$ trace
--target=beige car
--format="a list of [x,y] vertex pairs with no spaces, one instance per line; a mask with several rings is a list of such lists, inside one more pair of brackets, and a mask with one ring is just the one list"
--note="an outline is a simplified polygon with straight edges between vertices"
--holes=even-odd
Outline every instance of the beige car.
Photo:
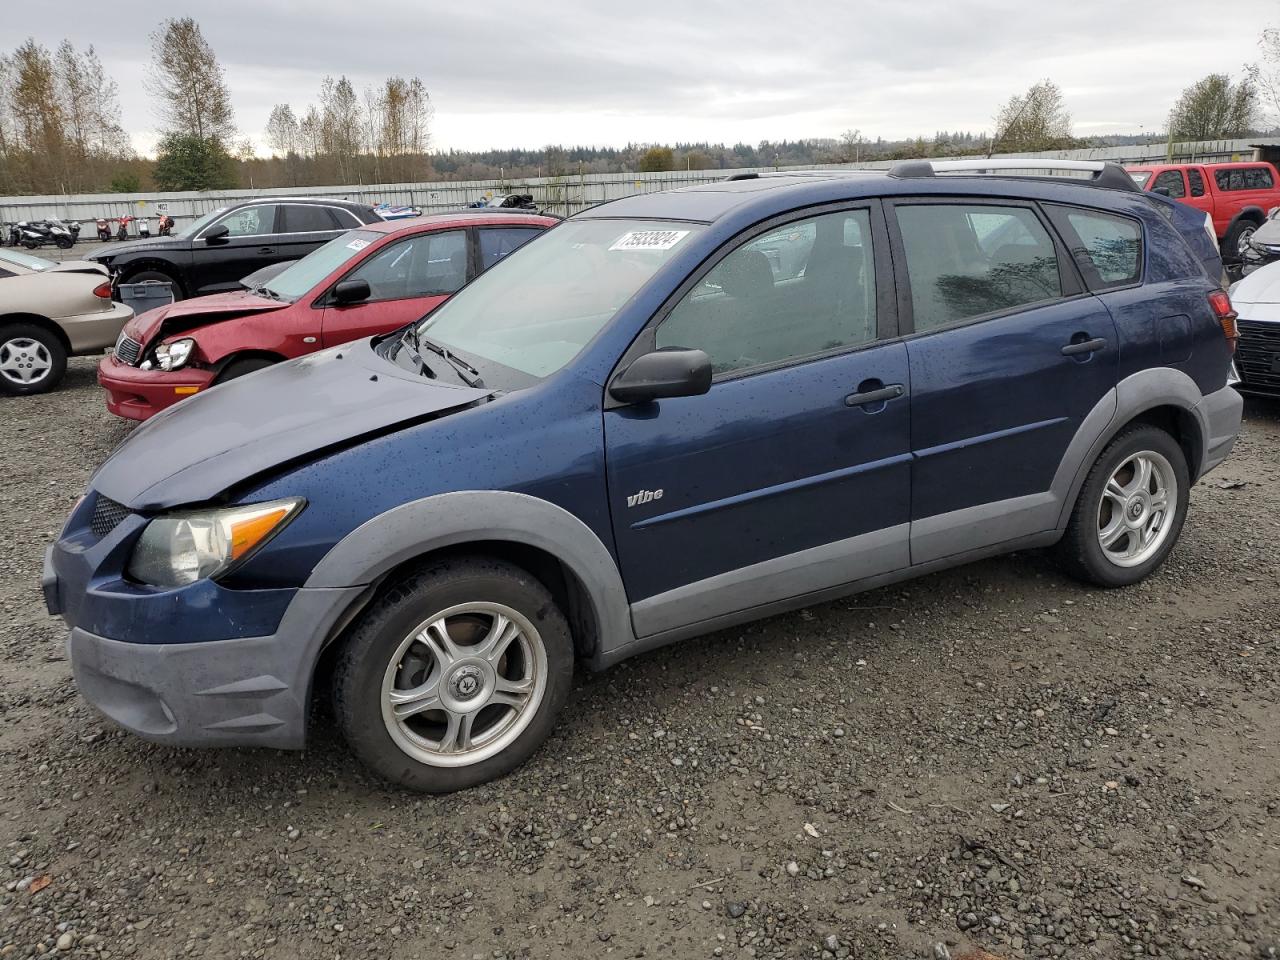
[[23,396],[52,390],[64,377],[68,356],[99,353],[114,344],[123,325],[134,315],[130,307],[113,301],[107,268],[87,261],[55,262],[8,248],[0,248],[0,393]]

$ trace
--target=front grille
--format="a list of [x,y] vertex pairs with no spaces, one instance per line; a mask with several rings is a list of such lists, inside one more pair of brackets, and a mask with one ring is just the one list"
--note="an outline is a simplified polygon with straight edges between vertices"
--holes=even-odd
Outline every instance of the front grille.
[[110,533],[130,515],[130,511],[124,506],[106,497],[98,495],[90,522],[91,532],[100,540]]
[[137,366],[142,350],[142,344],[122,335],[116,344],[115,353],[120,361],[131,366]]
[[1239,320],[1237,324],[1240,336],[1235,357],[1237,368],[1245,387],[1270,392],[1280,392],[1280,323],[1266,323],[1254,321]]

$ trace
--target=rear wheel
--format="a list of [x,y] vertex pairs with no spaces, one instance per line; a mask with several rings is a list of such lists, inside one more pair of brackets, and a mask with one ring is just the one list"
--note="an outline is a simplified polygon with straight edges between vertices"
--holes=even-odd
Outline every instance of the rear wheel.
[[175,301],[183,299],[184,295],[183,289],[176,279],[164,271],[152,269],[147,269],[128,275],[123,282],[132,283],[160,282],[169,283]]
[[1241,219],[1231,226],[1221,244],[1221,250],[1224,260],[1235,263],[1245,259],[1250,249],[1250,241],[1259,226],[1256,222],[1246,219]]
[[544,586],[524,570],[498,561],[480,557],[446,559],[405,578],[364,614],[339,655],[334,672],[334,713],[352,750],[367,766],[388,780],[416,790],[434,793],[450,792],[490,781],[518,767],[546,739],[569,692],[573,670],[573,646],[565,618]]
[[67,353],[61,341],[51,332],[33,324],[17,323],[0,326],[0,392],[12,395],[28,395],[46,392],[53,389],[62,379],[66,369]]
[[1189,498],[1190,478],[1186,458],[1179,444],[1165,431],[1148,425],[1134,425],[1117,436],[1100,455],[1083,485],[1065,534],[1056,551],[1067,572],[1088,582],[1108,588],[1138,583],[1161,565],[1175,544],[1184,522]]

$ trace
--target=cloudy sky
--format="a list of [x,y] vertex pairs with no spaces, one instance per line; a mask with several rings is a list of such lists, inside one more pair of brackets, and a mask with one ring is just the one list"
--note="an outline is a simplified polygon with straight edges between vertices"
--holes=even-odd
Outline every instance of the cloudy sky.
[[240,130],[259,142],[272,104],[287,100],[299,113],[314,99],[324,74],[348,75],[359,91],[390,74],[421,76],[435,103],[434,145],[440,149],[697,140],[733,142],[837,136],[849,128],[890,139],[947,129],[986,130],[999,104],[1040,77],[1053,78],[1064,90],[1078,136],[1160,129],[1179,90],[1208,72],[1238,73],[1258,56],[1257,39],[1264,26],[1280,24],[1280,3],[1243,0],[1228,6],[1196,0],[1165,0],[1157,5],[1079,0],[1070,3],[931,0],[772,0],[661,0],[444,3],[415,0],[165,0],[6,2],[2,47],[11,48],[29,35],[52,48],[65,37],[80,47],[93,43],[120,88],[125,124],[143,151],[154,141],[155,118],[142,82],[150,54],[148,35],[162,15],[196,17],[225,67]]

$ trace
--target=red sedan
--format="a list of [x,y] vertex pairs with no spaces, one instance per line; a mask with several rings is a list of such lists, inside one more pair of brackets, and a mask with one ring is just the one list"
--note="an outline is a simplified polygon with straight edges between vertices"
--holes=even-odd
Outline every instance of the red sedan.
[[113,353],[100,362],[98,380],[107,392],[107,409],[124,418],[144,420],[191,394],[269,365],[349,341],[392,331],[426,315],[472,278],[556,222],[553,218],[514,212],[510,214],[455,213],[367,225],[336,238],[253,289],[184,300],[139,315],[125,325]]

